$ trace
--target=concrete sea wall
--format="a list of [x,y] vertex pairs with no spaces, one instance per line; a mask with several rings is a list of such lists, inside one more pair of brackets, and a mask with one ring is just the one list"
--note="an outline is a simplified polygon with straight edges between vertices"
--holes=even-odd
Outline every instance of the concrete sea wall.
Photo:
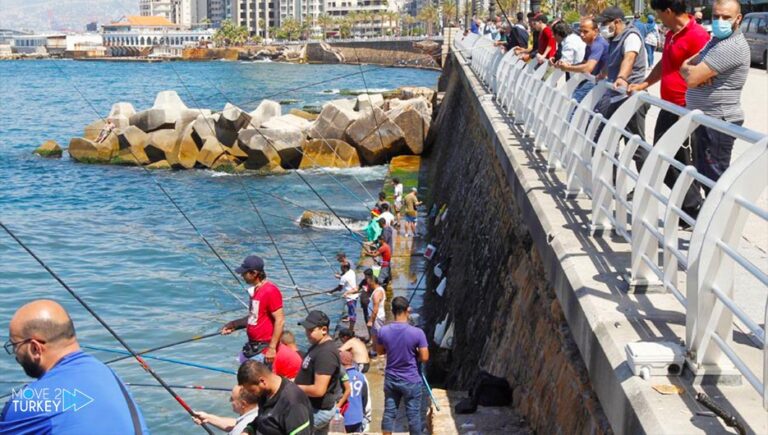
[[429,41],[394,41],[361,41],[337,43],[330,41],[329,44],[313,43],[307,44],[306,56],[309,63],[345,63],[356,64],[360,63],[393,66],[402,66],[422,68],[440,68],[440,43]]
[[[486,116],[470,80],[454,56],[449,56],[440,85],[445,94],[432,131],[429,181],[432,204],[448,206],[447,220],[430,228],[432,242],[439,247],[436,262],[448,263],[446,292],[443,298],[428,291],[425,302],[429,336],[435,324],[448,317],[454,328],[452,351],[438,351],[430,374],[433,380],[443,380],[448,389],[468,389],[480,369],[506,378],[513,388],[513,405],[526,419],[531,428],[540,433],[613,433],[591,383],[589,375],[558,298],[555,281],[562,278],[546,233],[528,197],[498,139],[493,124]],[[434,289],[440,281],[430,273],[428,287]]]

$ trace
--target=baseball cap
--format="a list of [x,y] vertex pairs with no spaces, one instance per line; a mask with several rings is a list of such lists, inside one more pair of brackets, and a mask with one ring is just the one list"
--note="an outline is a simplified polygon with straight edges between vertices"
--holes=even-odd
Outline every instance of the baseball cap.
[[262,258],[256,255],[252,255],[245,258],[242,263],[239,267],[235,269],[235,273],[242,274],[248,271],[253,271],[264,272],[264,262]]
[[298,323],[299,325],[309,329],[313,329],[317,327],[326,326],[327,328],[330,324],[330,321],[328,317],[324,312],[315,310],[310,312],[304,320]]
[[595,21],[599,24],[603,24],[607,22],[613,21],[617,19],[624,19],[624,13],[622,9],[613,5],[612,7],[607,8],[600,14],[596,17]]

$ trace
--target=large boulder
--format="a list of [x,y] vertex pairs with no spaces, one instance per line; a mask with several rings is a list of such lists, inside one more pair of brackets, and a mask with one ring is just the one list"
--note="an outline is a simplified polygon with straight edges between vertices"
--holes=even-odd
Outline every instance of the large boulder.
[[339,108],[343,108],[352,111],[354,111],[357,104],[357,99],[355,98],[347,99],[344,98],[332,100],[322,105],[323,109],[329,105],[333,105]]
[[172,167],[180,169],[190,169],[194,167],[198,158],[199,151],[195,142],[192,136],[192,126],[189,125],[177,135],[177,139],[168,160]]
[[304,136],[311,127],[313,123],[308,120],[292,114],[288,114],[277,117],[275,117],[262,124],[262,127],[267,129],[282,130],[290,130],[298,132]]
[[199,117],[211,117],[213,112],[209,109],[188,109],[190,110],[182,111],[180,116],[174,124],[174,129],[179,131],[183,130],[186,126],[193,122]]
[[196,119],[198,115],[206,113],[198,109],[189,109],[175,91],[161,91],[157,95],[152,108],[136,113],[130,117],[130,124],[138,127],[142,130],[149,133],[161,129],[171,129],[176,127],[178,121],[180,129],[190,122]]
[[373,107],[377,107],[381,108],[384,104],[384,99],[382,94],[361,94],[357,96],[355,109],[360,112],[364,111],[369,110]]
[[418,111],[412,108],[410,108],[397,115],[392,121],[403,131],[404,139],[406,147],[411,154],[419,155],[423,152],[424,144],[429,129],[429,125]]
[[115,125],[119,128],[127,128],[130,124],[130,117],[136,113],[136,112],[132,104],[127,102],[119,102],[113,104],[107,118],[112,120]]
[[149,169],[171,169],[171,165],[165,160],[160,160],[160,161],[152,163],[153,164],[147,165],[148,170]]
[[399,88],[400,94],[400,98],[405,100],[419,97],[423,97],[434,106],[436,103],[437,92],[433,89],[426,87],[406,86]]
[[[270,148],[277,152],[280,158],[280,165],[286,169],[294,169],[299,167],[302,155],[301,152],[304,141],[304,134],[299,130],[292,128],[259,128],[261,129],[244,130],[240,133],[250,132],[246,136],[251,144],[260,143],[262,148]],[[242,139],[240,149],[249,152],[242,145]]]
[[199,150],[202,147],[208,138],[216,138],[216,124],[219,118],[220,114],[208,115],[204,115],[200,114],[192,123],[192,136]]
[[233,173],[234,172],[240,172],[241,165],[239,160],[235,157],[230,154],[225,153],[216,160],[210,168],[217,171]]
[[264,99],[255,110],[249,113],[252,119],[250,128],[258,128],[265,122],[275,117],[281,116],[281,105],[275,101]]
[[238,137],[239,148],[247,154],[247,158],[244,163],[246,169],[267,170],[272,170],[280,167],[281,160],[276,148],[266,141],[260,132],[255,129],[247,129],[241,131]]
[[379,108],[362,113],[359,119],[350,124],[345,133],[348,142],[356,147],[364,163],[370,165],[376,165],[384,163],[390,158],[399,154],[404,144],[404,135],[402,130],[388,118],[386,114]]
[[344,105],[333,102],[325,105],[318,118],[313,124],[308,133],[311,138],[316,139],[333,139],[342,140],[346,130],[350,124],[359,118],[360,114],[349,108]]
[[83,138],[93,141],[97,139],[105,124],[105,120],[99,119],[87,125],[84,130]]
[[393,99],[389,101],[389,111],[387,111],[387,115],[392,119],[394,119],[402,113],[410,109],[416,110],[424,119],[429,124],[432,118],[432,106],[426,98],[422,97],[417,97],[407,100]]
[[145,151],[145,149],[149,143],[150,139],[148,134],[144,132],[136,126],[129,126],[121,131],[118,135],[119,150],[116,156],[123,160],[127,160],[136,164],[144,165],[151,162]]
[[159,130],[148,134],[148,143],[145,148],[145,152],[148,157],[150,162],[155,163],[164,160],[168,160],[172,154],[177,138],[177,134],[175,130]]
[[216,138],[208,138],[201,149],[197,157],[198,163],[207,168],[213,168],[214,164],[227,152],[227,148],[222,145]]
[[243,111],[239,108],[227,102],[215,125],[216,129],[216,138],[225,146],[230,147],[236,143],[239,131],[245,128],[250,128],[255,127],[250,125],[252,118],[248,113]]
[[336,167],[341,168],[356,167],[360,167],[360,159],[357,151],[354,147],[343,141],[332,139],[327,140],[316,139],[306,142],[302,148],[303,156],[301,160],[300,169],[319,167]]
[[62,149],[56,141],[52,140],[47,140],[39,147],[34,151],[34,154],[44,157],[57,158],[61,157],[63,153]]
[[114,155],[114,151],[110,144],[106,142],[98,143],[94,141],[83,138],[72,138],[70,141],[68,151],[72,159],[78,162],[85,163],[108,163]]
[[312,113],[304,111],[299,109],[293,108],[294,109],[290,109],[289,114],[297,116],[305,119],[309,121],[314,121],[318,118],[319,114]]

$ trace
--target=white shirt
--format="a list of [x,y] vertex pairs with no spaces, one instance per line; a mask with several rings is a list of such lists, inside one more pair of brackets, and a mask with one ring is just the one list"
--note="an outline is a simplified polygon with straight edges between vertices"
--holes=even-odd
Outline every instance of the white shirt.
[[644,49],[643,45],[643,41],[642,41],[640,36],[634,33],[632,33],[624,40],[623,51],[624,54],[631,52],[640,53],[640,50]]
[[395,219],[394,215],[391,212],[387,211],[382,213],[381,213],[379,217],[385,219],[387,226],[393,225],[392,224]]
[[381,292],[382,296],[382,299],[379,304],[377,313],[371,313],[376,319],[383,323],[386,318],[385,310],[386,296],[386,291],[380,286],[375,288],[371,295],[371,302],[369,305],[371,312],[373,309],[373,304],[374,296],[377,292]]
[[582,62],[585,54],[586,44],[578,35],[571,33],[562,41],[561,60],[572,65]]
[[[343,294],[357,287],[356,279],[356,275],[354,270],[350,269],[350,270],[343,274],[340,279],[339,284],[342,288]],[[348,301],[357,300],[359,297],[359,293],[360,292],[345,296]]]
[[403,191],[403,185],[404,184],[400,183],[394,186],[394,192],[395,200],[398,201],[402,201]]
[[258,415],[259,408],[257,406],[252,409],[246,413],[236,419],[236,423],[232,430],[228,433],[231,435],[240,435],[245,429],[248,424],[255,419]]

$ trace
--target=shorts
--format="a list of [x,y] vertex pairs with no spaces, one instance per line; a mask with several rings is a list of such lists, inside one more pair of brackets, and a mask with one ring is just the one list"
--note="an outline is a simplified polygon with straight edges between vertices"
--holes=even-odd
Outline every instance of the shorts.
[[406,215],[405,218],[406,222],[411,223],[416,223],[417,217],[415,216]]
[[371,330],[371,333],[378,336],[378,333],[384,325],[384,320],[379,318],[375,318],[373,322]]
[[357,318],[356,317],[356,300],[350,300],[346,302],[348,318],[349,318],[349,322],[355,322]]
[[363,424],[361,421],[360,423],[349,425],[345,425],[345,429],[346,433],[362,433],[364,429],[363,428]]
[[391,277],[391,268],[389,267],[381,267],[381,268],[377,277],[379,282],[382,286],[386,286],[389,281],[390,281]]
[[358,370],[362,373],[366,373],[369,371],[370,367],[370,363],[366,363],[362,364],[358,363]]

